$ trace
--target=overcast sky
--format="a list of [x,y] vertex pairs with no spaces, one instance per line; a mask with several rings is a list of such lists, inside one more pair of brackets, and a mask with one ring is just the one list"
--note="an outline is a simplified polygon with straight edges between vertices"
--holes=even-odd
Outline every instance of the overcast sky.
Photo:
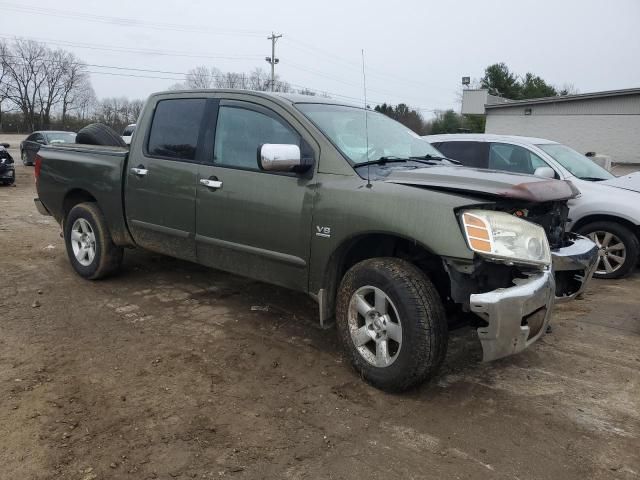
[[[369,104],[405,102],[424,111],[426,117],[432,109],[460,108],[456,101],[462,75],[479,78],[488,64],[504,61],[516,73],[534,72],[555,85],[571,83],[582,92],[635,87],[640,87],[640,0],[613,0],[455,1],[402,0],[390,1],[242,1],[82,0],[33,1],[29,0],[0,1],[3,17],[2,38],[18,36],[45,41],[51,46],[68,48],[92,67],[92,81],[97,95],[142,98],[181,80],[180,75],[104,68],[95,65],[181,73],[199,65],[215,66],[223,71],[249,72],[257,66],[269,69],[264,57],[270,54],[270,42],[266,38],[272,30],[284,36],[277,44],[278,73],[291,84],[362,99],[361,49],[365,50]],[[140,77],[110,75],[106,73],[136,75]]]

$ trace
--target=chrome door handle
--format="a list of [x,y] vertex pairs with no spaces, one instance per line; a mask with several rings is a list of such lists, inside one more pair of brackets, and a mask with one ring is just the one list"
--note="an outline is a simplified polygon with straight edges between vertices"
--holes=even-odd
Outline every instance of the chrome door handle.
[[131,168],[131,170],[134,174],[139,176],[143,176],[147,175],[148,171],[147,169],[143,168],[133,167],[135,168]]
[[222,181],[217,180],[205,179],[200,179],[200,183],[210,188],[221,188],[223,184]]

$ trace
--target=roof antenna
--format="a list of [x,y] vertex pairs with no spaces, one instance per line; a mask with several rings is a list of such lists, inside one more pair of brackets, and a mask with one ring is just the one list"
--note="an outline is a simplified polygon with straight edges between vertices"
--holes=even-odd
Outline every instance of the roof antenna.
[[[369,153],[368,130],[368,117],[367,106],[366,83],[365,62],[364,49],[361,50],[362,60],[363,88],[364,94],[364,105],[365,127],[366,151],[367,162],[369,162]],[[371,189],[372,185],[370,179],[370,163],[367,166],[367,182],[366,187]]]

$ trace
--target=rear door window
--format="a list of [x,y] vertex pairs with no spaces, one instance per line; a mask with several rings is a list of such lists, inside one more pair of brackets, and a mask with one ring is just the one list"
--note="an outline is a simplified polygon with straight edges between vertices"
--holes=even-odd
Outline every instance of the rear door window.
[[453,141],[449,142],[440,142],[437,147],[446,157],[460,161],[465,166],[477,168],[487,168],[487,160],[488,144],[485,142],[463,141]]
[[534,174],[537,168],[549,166],[540,157],[523,147],[516,145],[500,143],[491,143],[489,155],[489,163],[488,168],[496,170],[507,171],[515,173]]
[[172,99],[159,101],[156,107],[150,130],[147,148],[148,155],[156,157],[188,161],[195,161],[196,157],[199,135],[206,103],[206,99]]

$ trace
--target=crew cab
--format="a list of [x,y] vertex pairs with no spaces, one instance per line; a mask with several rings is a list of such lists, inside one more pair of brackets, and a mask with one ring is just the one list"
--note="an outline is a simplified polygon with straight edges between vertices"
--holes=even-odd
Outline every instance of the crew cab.
[[439,152],[401,124],[376,112],[315,97],[232,90],[199,90],[153,94],[145,105],[129,148],[90,145],[44,146],[36,156],[37,209],[54,217],[62,226],[68,257],[78,275],[97,280],[118,270],[125,248],[143,248],[310,294],[319,304],[319,322],[324,326],[336,323],[339,337],[354,367],[364,379],[382,389],[399,392],[435,375],[447,352],[449,312],[471,312],[487,361],[520,352],[544,335],[557,296],[571,298],[583,291],[595,264],[598,248],[585,237],[565,234],[567,200],[577,193],[571,183],[525,175],[489,172],[462,167],[442,157]]

